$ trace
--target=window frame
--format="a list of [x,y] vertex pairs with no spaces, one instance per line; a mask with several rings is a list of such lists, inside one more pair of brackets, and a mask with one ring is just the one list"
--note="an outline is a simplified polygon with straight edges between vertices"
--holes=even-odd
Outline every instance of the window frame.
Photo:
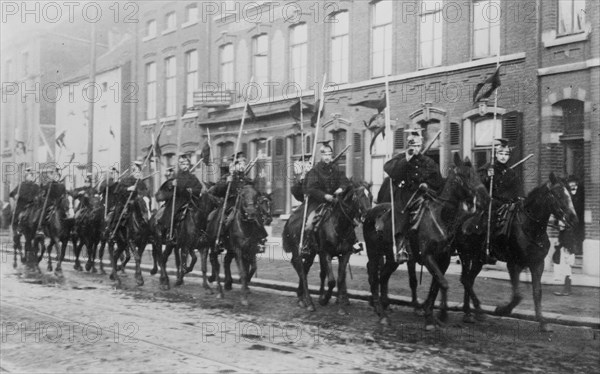
[[[435,9],[431,10],[425,8],[424,4],[428,2],[423,1],[422,9],[423,11],[420,16],[418,52],[419,60],[419,69],[427,69],[440,66],[443,64],[443,25],[442,8],[438,8],[436,3]],[[424,22],[424,19],[428,18],[432,16],[431,27],[432,27],[431,34],[432,38],[426,41],[430,44],[431,51],[430,52],[432,59],[431,65],[425,66],[423,63],[423,47],[424,42],[423,33],[423,29],[428,22]],[[439,57],[436,53],[436,41],[439,41]],[[436,37],[436,26],[439,27],[439,37]],[[436,63],[436,55],[440,61]]]
[[[145,63],[145,67],[146,89],[146,119],[151,119],[156,118],[157,110],[156,111],[157,105],[157,70],[155,61]],[[153,78],[151,81],[150,72],[150,68],[153,67]]]
[[[290,59],[289,57],[290,65],[290,76],[291,80],[299,85],[303,89],[307,87],[308,75],[308,27],[306,23],[298,23],[289,27],[289,42],[290,50],[289,48]],[[296,36],[297,36],[299,28],[305,28],[304,35],[305,37],[303,41],[297,41]],[[302,61],[293,57],[299,52],[303,57]],[[300,70],[301,77],[298,80],[297,73]],[[294,64],[298,63],[298,65]]]
[[[556,0],[557,8],[556,26],[557,36],[565,36],[584,33],[586,31],[585,28],[585,0]],[[560,28],[562,18],[561,15],[561,9],[560,2],[565,3],[563,2],[570,1],[570,18],[571,30],[561,32],[561,26]],[[576,30],[575,28],[576,20],[577,16],[575,10],[576,3],[583,3],[583,11],[584,11],[581,24],[581,28]]]
[[[394,38],[393,35],[393,16],[394,2],[390,0],[380,0],[371,3],[371,49],[370,53],[371,63],[371,69],[370,73],[372,78],[382,77],[393,73]],[[391,8],[390,17],[389,21],[382,23],[378,23],[377,18],[377,7],[387,2]],[[381,29],[383,33],[383,49],[380,51],[375,49],[375,39]],[[378,54],[381,54],[381,66],[376,66],[375,60]],[[389,35],[389,40],[385,37]],[[377,70],[381,67],[381,71]],[[381,12],[384,14],[387,12]]]
[[[345,83],[349,82],[350,58],[349,59],[350,51],[350,42],[349,38],[350,32],[350,15],[348,10],[343,10],[329,16],[331,20],[330,37],[330,75],[333,82],[340,83]],[[338,16],[344,14],[347,18],[345,23],[346,28],[344,33],[338,33],[336,27],[339,23]],[[341,51],[342,57],[336,58],[335,54],[337,44],[341,44]]]
[[[176,62],[177,64],[176,56],[172,55],[165,58],[164,61],[165,103],[164,112],[166,116],[173,116],[177,115],[177,69]],[[172,72],[170,69],[172,66]]]
[[[500,53],[502,37],[501,32],[501,23],[502,17],[498,17],[497,22],[493,23],[490,20],[483,16],[482,10],[485,6],[485,3],[498,3],[501,8],[502,3],[501,0],[473,0],[472,5],[472,20],[471,37],[472,59],[479,59],[498,56],[496,55]],[[482,30],[486,30],[487,40],[487,53],[477,54],[477,42],[476,38],[477,32]],[[477,21],[475,17],[478,13],[486,24],[486,26],[476,30]],[[496,45],[493,44],[494,40],[492,40],[493,29],[497,29],[497,36]],[[475,4],[480,4],[479,6]]]

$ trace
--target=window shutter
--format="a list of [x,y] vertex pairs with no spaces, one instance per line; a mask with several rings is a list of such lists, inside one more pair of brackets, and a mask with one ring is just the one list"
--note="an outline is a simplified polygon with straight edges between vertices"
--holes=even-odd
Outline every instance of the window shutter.
[[450,144],[451,146],[455,146],[460,145],[460,128],[459,124],[455,123],[451,123],[450,126]]
[[394,149],[396,150],[405,148],[404,143],[404,128],[398,128],[394,133]]
[[284,140],[285,139],[280,138],[276,139],[275,148],[275,154],[276,156],[280,156],[283,155],[284,151]]
[[354,152],[361,152],[362,150],[362,139],[361,134],[357,133],[354,133],[354,138],[353,142],[354,142],[353,146]]
[[[523,158],[522,132],[523,126],[523,116],[522,112],[513,111],[505,114],[502,119],[502,137],[507,139],[512,148],[511,157],[509,163],[513,164],[519,161]],[[520,181],[522,178],[524,167],[521,166],[515,169]]]

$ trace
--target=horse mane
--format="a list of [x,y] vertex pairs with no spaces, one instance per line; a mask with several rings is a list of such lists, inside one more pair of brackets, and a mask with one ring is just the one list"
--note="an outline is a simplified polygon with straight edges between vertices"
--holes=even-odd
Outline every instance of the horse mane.
[[528,193],[526,198],[524,202],[524,207],[528,208],[529,207],[535,202],[539,200],[539,199],[543,197],[543,189],[547,189],[547,185],[545,183],[541,185],[536,187]]

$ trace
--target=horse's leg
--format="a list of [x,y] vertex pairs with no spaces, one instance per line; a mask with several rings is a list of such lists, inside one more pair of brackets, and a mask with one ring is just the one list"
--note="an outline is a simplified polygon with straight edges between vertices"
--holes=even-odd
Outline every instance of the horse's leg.
[[223,289],[220,280],[220,272],[219,253],[210,247],[209,252],[210,260],[212,268],[212,274],[210,278],[214,277],[212,281],[216,281],[217,285],[217,298],[224,298]]
[[418,300],[417,289],[418,285],[418,281],[416,273],[416,262],[414,259],[410,259],[407,263],[407,267],[409,278],[409,283],[411,290],[411,304],[414,308],[414,312],[418,314],[423,314],[423,305],[420,304]]
[[[377,314],[380,318],[380,323],[384,324],[388,324],[387,316],[382,305],[379,292],[381,287],[380,272],[383,266],[384,259],[382,255],[375,255],[373,256],[369,256],[369,260],[367,264],[368,281],[370,286],[371,296],[371,303]],[[367,255],[369,252],[370,245],[367,242]]]
[[169,278],[166,270],[168,259],[170,255],[173,250],[174,246],[173,244],[167,244],[165,249],[161,256],[160,263],[160,269],[161,275],[159,280],[161,288],[164,290],[170,289]]
[[[306,308],[311,312],[315,311],[315,307],[309,292],[307,279],[307,275],[308,271],[305,265],[309,260],[305,258],[304,262],[302,257],[299,253],[299,248],[294,248],[292,252],[292,257],[291,262],[299,278],[299,283],[297,291],[298,305],[302,308]],[[312,258],[310,262],[314,261],[315,254],[311,254]]]
[[[50,272],[53,270],[52,261],[52,255],[51,257],[52,250],[55,246],[58,247],[58,239],[55,237],[52,237],[51,235],[49,244],[46,249],[48,257],[48,260],[47,271]],[[42,260],[43,256],[43,252],[39,257],[39,261],[38,262]]]
[[460,256],[461,268],[461,275],[460,280],[463,286],[463,322],[468,323],[474,323],[475,321],[471,313],[470,300],[471,302],[471,294],[470,289],[472,289],[472,285],[470,276],[473,265],[473,260],[464,256]]
[[245,263],[244,265],[245,260],[243,257],[242,248],[236,245],[235,254],[235,259],[237,264],[241,285],[241,303],[244,307],[249,305],[248,298],[248,282]]
[[17,255],[19,251],[21,254],[21,260],[23,263],[23,254],[21,245],[21,241],[20,239],[21,235],[16,232],[16,228],[14,224],[13,227],[13,243],[14,255],[13,268],[17,268]]
[[468,291],[469,295],[474,307],[475,311],[475,319],[481,321],[485,319],[485,315],[481,307],[480,301],[474,291],[474,286],[475,280],[481,270],[483,266],[483,261],[475,260],[471,262],[470,270],[468,274]]
[[347,291],[346,277],[346,273],[351,253],[345,253],[339,258],[338,277],[337,285],[338,287],[338,307],[339,305],[338,314],[343,315],[349,314],[344,308],[350,304]]
[[105,240],[101,240],[100,245],[98,251],[98,257],[100,270],[100,274],[106,274],[105,270],[104,269],[103,258],[105,247],[107,243],[107,241]]
[[444,322],[447,318],[447,295],[448,283],[444,276],[444,272],[448,266],[445,262],[445,257],[439,265],[438,263],[432,254],[426,254],[424,257],[424,264],[433,277],[432,284],[430,291],[430,295],[426,303],[425,313],[426,323],[425,329],[429,331],[430,330],[435,329],[435,320],[433,316],[433,305],[435,301],[435,297],[438,287],[442,292],[442,305],[440,319]]
[[522,299],[519,288],[520,278],[519,280],[520,274],[523,268],[519,265],[513,262],[508,262],[507,267],[509,272],[512,288],[512,297],[510,302],[506,304],[498,306],[495,310],[495,313],[502,316],[506,316],[510,315],[515,306],[519,304]]
[[121,286],[121,282],[120,278],[118,274],[117,267],[118,256],[120,252],[119,245],[117,245],[117,249],[114,248],[115,244],[112,240],[108,242],[109,257],[111,264],[112,270],[109,278],[117,283],[115,285],[117,288]]
[[75,270],[82,271],[83,269],[81,266],[79,258],[82,250],[83,245],[85,244],[88,251],[89,253],[89,250],[87,242],[87,238],[85,239],[84,240],[85,236],[79,240],[77,244],[74,248],[75,259],[73,267]]
[[[224,257],[224,262],[223,264],[225,276],[224,283],[224,289],[227,290],[231,290],[232,288],[232,279],[231,270],[230,268],[232,260],[236,257],[234,252],[232,251],[227,251]],[[241,282],[241,277],[240,280]]]
[[212,295],[212,290],[209,284],[208,280],[207,271],[207,267],[208,257],[209,247],[204,246],[204,247],[200,246],[201,267],[203,284],[203,288],[209,291]]
[[336,285],[336,281],[335,276],[333,272],[332,261],[332,256],[328,252],[325,256],[325,262],[324,264],[325,268],[324,270],[327,276],[327,284],[328,288],[323,298],[320,299],[320,305],[327,305],[332,295],[334,289]]
[[144,249],[145,249],[145,243],[136,243],[132,240],[129,240],[129,249],[133,252],[135,264],[135,276],[136,282],[138,286],[143,286],[144,282],[141,270],[141,261]]
[[176,243],[174,249],[175,260],[176,266],[176,281],[174,285],[177,286],[183,285],[183,279],[182,258],[182,254],[183,248],[178,244],[180,243]]
[[[68,239],[66,239],[61,241],[60,252],[56,254],[58,257],[56,266],[55,271],[56,274],[62,274],[62,263],[66,254],[66,251],[68,243]],[[58,244],[57,247],[58,249]]]
[[534,305],[535,306],[536,320],[540,323],[539,327],[542,332],[553,332],[552,328],[547,324],[542,314],[542,307],[541,303],[542,293],[541,279],[544,268],[544,259],[532,266],[530,266],[530,270],[532,275],[532,285]]
[[189,267],[187,265],[187,261],[183,262],[184,269],[186,274],[192,271],[198,259],[192,244],[188,246],[189,250],[187,253],[191,256],[191,261]]
[[388,295],[388,290],[389,280],[400,264],[395,261],[393,252],[389,252],[391,253],[386,254],[384,258],[385,259],[380,276],[380,281],[381,303],[383,308],[386,309],[388,308],[390,303]]
[[254,255],[249,259],[248,266],[248,283],[250,283],[252,278],[256,274],[257,270],[257,259],[256,255]]
[[150,275],[155,275],[158,271],[158,265],[160,253],[159,246],[156,239],[155,238],[152,242],[152,252],[153,266],[151,270],[150,271]]

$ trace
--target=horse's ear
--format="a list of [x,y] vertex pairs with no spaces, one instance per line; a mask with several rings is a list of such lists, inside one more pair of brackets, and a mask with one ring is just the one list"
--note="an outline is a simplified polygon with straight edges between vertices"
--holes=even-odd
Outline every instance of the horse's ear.
[[462,161],[459,154],[458,153],[457,151],[455,154],[454,152],[454,164],[457,166],[462,166]]
[[556,184],[558,182],[558,178],[555,176],[554,172],[551,172],[549,176],[549,179],[552,184]]
[[471,161],[469,157],[467,157],[469,156],[465,157],[464,161],[464,165],[470,167],[472,167],[473,166]]

